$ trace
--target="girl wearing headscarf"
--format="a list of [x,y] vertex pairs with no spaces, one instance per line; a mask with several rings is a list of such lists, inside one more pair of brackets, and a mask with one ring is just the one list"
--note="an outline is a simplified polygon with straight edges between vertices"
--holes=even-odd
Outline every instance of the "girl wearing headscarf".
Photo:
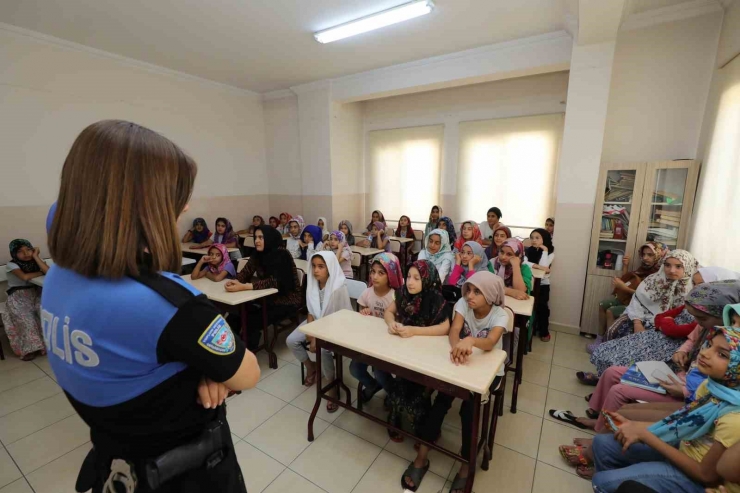
[[360,247],[366,247],[379,249],[387,252],[391,252],[390,240],[385,231],[385,224],[381,222],[375,222],[370,229],[367,239],[360,240],[356,245]]
[[[612,418],[621,423],[614,435],[604,434],[595,436],[593,446],[595,472],[592,482],[595,491],[614,492],[625,479],[633,478],[660,493],[691,492],[699,493],[723,481],[717,472],[716,464],[722,453],[740,440],[740,330],[736,325],[717,327],[710,330],[699,356],[699,370],[709,378],[697,389],[696,400],[655,424],[630,421],[617,413],[611,413]],[[725,482],[724,487],[731,492],[740,491],[740,484]],[[736,313],[740,306],[725,307],[728,311]]]
[[498,256],[499,250],[503,244],[506,240],[512,237],[511,229],[503,225],[498,225],[494,231],[493,235],[493,239],[489,246],[486,247],[485,252],[488,258],[492,259]]
[[465,242],[470,241],[476,242],[482,245],[483,243],[481,233],[477,223],[473,221],[466,221],[462,223],[459,236],[454,243],[453,248],[454,251],[459,252]]
[[379,222],[383,224],[383,230],[387,227],[386,221],[382,212],[378,210],[373,211],[371,216],[371,220],[366,227],[366,232],[370,233],[372,228],[375,223]]
[[279,220],[278,218],[274,216],[270,216],[269,221],[268,219],[268,224],[272,227],[276,229],[278,229],[279,225]]
[[40,318],[40,307],[41,295],[40,288],[30,282],[31,279],[45,275],[49,268],[47,264],[41,259],[39,249],[33,247],[29,241],[24,239],[14,239],[9,245],[11,260],[6,266],[8,288],[7,293],[6,310],[2,315],[2,321],[13,352],[24,361],[30,361],[38,354],[46,354]]
[[502,216],[501,210],[497,207],[491,207],[487,212],[487,220],[480,223],[480,228],[483,239],[483,244],[486,246],[490,245],[493,241],[493,233],[503,224],[499,222]]
[[451,249],[457,240],[457,236],[455,230],[453,221],[449,217],[445,216],[441,217],[437,225],[437,228],[442,230],[447,231],[449,238]]
[[317,226],[321,229],[322,235],[322,242],[326,242],[330,233],[330,232],[327,228],[327,221],[325,217],[319,217],[317,220]]
[[289,235],[286,241],[286,248],[290,253],[293,258],[301,258],[302,254],[301,241],[301,236],[305,227],[305,223],[301,215],[297,215],[289,220],[286,229],[286,233]]
[[262,216],[256,215],[253,218],[252,223],[247,229],[238,231],[237,234],[242,235],[250,235],[254,233],[256,227],[266,225],[264,220]]
[[657,314],[682,305],[684,298],[693,287],[692,278],[699,264],[687,250],[674,250],[667,254],[658,272],[647,277],[638,287],[624,314],[618,318],[606,332],[605,341],[621,338],[633,332],[654,328],[654,319]]
[[545,272],[544,276],[541,280],[539,291],[535,301],[534,314],[535,314],[534,333],[538,335],[543,342],[550,342],[549,325],[549,320],[550,312],[549,308],[550,286],[550,267],[554,259],[554,252],[555,248],[552,242],[551,236],[547,230],[542,228],[537,228],[530,233],[531,246],[525,249],[525,262],[531,265],[531,269],[541,270]]
[[409,216],[403,215],[399,219],[397,228],[395,232],[395,236],[401,238],[407,238],[413,240],[405,244],[406,251],[405,255],[406,261],[406,265],[410,265],[412,261],[412,252],[415,239],[415,235]]
[[427,260],[434,264],[440,278],[444,283],[452,269],[452,266],[455,261],[455,257],[451,250],[448,235],[446,231],[439,229],[434,229],[425,238],[425,249],[419,253],[418,260]]
[[499,251],[499,255],[490,261],[494,273],[502,278],[506,287],[505,294],[514,298],[522,300],[527,299],[532,289],[532,275],[531,268],[524,261],[524,248],[522,242],[515,238],[510,238],[505,241]]
[[193,220],[192,227],[191,229],[187,231],[182,240],[183,243],[187,243],[192,242],[196,244],[195,246],[207,246],[203,244],[211,237],[212,233],[208,229],[205,219],[200,217]]
[[[477,347],[485,352],[503,348],[502,339],[507,327],[509,317],[504,308],[505,295],[503,281],[497,276],[485,270],[474,274],[462,286],[463,297],[457,301],[454,307],[454,318],[449,332],[450,358],[455,365],[466,365],[473,356],[473,348]],[[439,437],[444,419],[455,398],[443,392],[438,392],[430,411],[417,427],[417,436],[426,441],[434,441]],[[407,469],[401,479],[403,487],[414,490],[419,487],[429,463],[427,459],[430,448],[425,445],[420,445],[416,458]],[[463,400],[460,409],[462,433],[462,450],[469,450],[473,421],[473,400]],[[468,466],[463,464],[454,479],[450,492],[464,492],[469,470]],[[491,388],[497,388],[505,370],[501,366]]]
[[462,246],[459,252],[455,254],[455,264],[445,284],[455,286],[461,288],[466,281],[477,272],[488,271],[489,263],[482,246],[478,243],[474,241],[467,241]]
[[322,232],[318,226],[308,225],[303,230],[301,239],[299,243],[301,250],[300,258],[303,260],[307,260],[311,258],[315,252],[323,250]]
[[191,279],[198,279],[205,277],[215,282],[219,282],[225,279],[232,279],[236,278],[236,272],[234,266],[229,257],[228,250],[224,245],[216,243],[209,246],[208,254],[201,257],[195,266],[191,275]]
[[[237,275],[237,280],[226,281],[225,290],[231,292],[250,290],[257,290],[273,288],[277,289],[279,293],[259,300],[267,304],[268,324],[276,323],[294,315],[303,303],[301,290],[295,264],[291,255],[282,245],[282,236],[273,228],[267,225],[255,227],[254,239],[255,243],[255,251],[249,258],[247,264]],[[261,310],[253,305],[249,305],[248,320],[247,346],[253,353],[258,349],[260,340],[263,323]]]
[[237,236],[233,229],[233,227],[229,220],[223,217],[219,217],[216,221],[216,233],[213,235],[212,242],[223,245],[227,248],[237,248]]
[[289,224],[292,218],[290,214],[286,212],[282,212],[279,216],[279,223],[276,229],[283,235],[289,235]]
[[352,252],[346,241],[345,235],[340,231],[336,230],[331,232],[324,245],[324,250],[334,252],[344,274],[347,279],[353,279],[353,273],[351,264],[352,256]]
[[[346,285],[346,279],[340,267],[336,256],[331,252],[324,251],[314,254],[310,259],[312,275],[308,276],[306,298],[308,314],[306,321],[302,325],[309,324],[324,317],[343,309],[352,310],[352,307]],[[315,340],[297,328],[287,338],[287,345],[299,361],[306,366],[307,374],[305,385],[310,386],[318,381],[320,386],[321,380],[316,371],[316,364],[309,359],[308,350],[315,353]],[[329,351],[322,349],[321,360],[322,374],[328,381],[333,381],[335,372],[333,354]],[[338,408],[337,404],[328,401],[326,410],[330,413],[336,412]],[[336,397],[336,388],[332,391]]]
[[425,227],[424,236],[425,238],[430,234],[432,230],[437,229],[440,217],[443,213],[443,209],[438,205],[434,205],[431,209],[428,222]]
[[347,242],[349,246],[355,246],[355,239],[353,233],[352,234],[353,228],[351,222],[347,220],[342,220],[338,225],[338,230],[344,233]]

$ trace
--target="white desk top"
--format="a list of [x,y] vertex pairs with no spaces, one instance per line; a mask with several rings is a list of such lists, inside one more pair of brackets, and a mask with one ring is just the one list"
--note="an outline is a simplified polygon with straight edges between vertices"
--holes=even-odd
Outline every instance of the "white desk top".
[[362,256],[374,256],[385,251],[380,249],[375,248],[365,247],[351,246],[350,248],[352,252],[360,254]]
[[237,305],[267,296],[278,293],[277,289],[254,290],[234,292],[227,292],[224,287],[226,280],[219,282],[214,282],[206,278],[192,280],[191,275],[183,276],[184,280],[206,295],[210,300],[229,305]]
[[[414,238],[399,237],[393,236],[389,236],[388,239],[396,241],[402,243],[407,243],[412,242],[417,240]],[[367,239],[367,235],[355,234],[352,235],[356,238],[364,239]]]
[[367,316],[348,310],[342,310],[333,314],[301,327],[302,332],[326,341],[443,381],[470,391],[485,395],[506,358],[506,353],[500,349],[487,352],[474,348],[474,354],[466,365],[456,366],[450,361],[449,354],[450,349],[448,338],[443,336],[417,336],[405,338],[389,334],[385,322],[380,318]]
[[190,265],[196,263],[196,260],[195,260],[191,258],[185,258],[184,256],[181,260],[182,267],[183,266]]
[[[43,287],[45,276],[40,276],[35,278],[30,281],[31,283],[41,287]],[[194,259],[182,258],[181,261],[183,266],[193,264],[196,262]],[[53,262],[49,261],[47,261],[48,264],[53,265]]]
[[[206,255],[208,252],[208,247],[194,249],[191,247],[197,243],[183,243],[181,247],[183,253],[189,253],[202,255]],[[234,252],[238,252],[240,250],[237,248],[229,248],[226,250],[230,253]]]
[[536,269],[532,268],[531,270],[533,277],[539,279],[543,279],[545,275],[546,274],[544,270]]
[[518,300],[509,296],[505,296],[505,306],[511,308],[515,315],[523,315],[528,317],[532,315],[535,298],[531,296],[526,300]]
[[309,264],[307,260],[298,259],[294,259],[294,264],[295,262],[296,267],[304,271],[304,273],[309,274]]

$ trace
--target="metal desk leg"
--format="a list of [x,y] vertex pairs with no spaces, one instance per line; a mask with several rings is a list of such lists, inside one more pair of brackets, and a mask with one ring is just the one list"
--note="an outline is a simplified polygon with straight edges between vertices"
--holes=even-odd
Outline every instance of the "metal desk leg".
[[337,367],[336,371],[339,384],[337,388],[337,397],[341,402],[341,395],[339,392],[339,385],[344,390],[347,396],[346,401],[347,406],[351,406],[351,393],[349,387],[345,384],[343,379],[344,373],[343,362],[341,354],[336,354],[336,363]]
[[481,395],[477,393],[473,397],[473,418],[471,438],[469,454],[468,458],[469,462],[469,471],[466,484],[464,491],[466,493],[472,493],[477,463],[479,422],[480,418]]
[[[515,318],[515,326],[519,328],[519,335],[520,335],[517,348],[515,376],[513,384],[512,400],[511,405],[511,412],[516,414],[516,409],[518,394],[518,388],[522,381],[523,367],[523,358],[526,346],[528,342],[527,337],[526,324],[527,318],[523,316],[517,315]],[[521,329],[523,325],[525,329]],[[525,338],[521,338],[523,334]]]
[[322,361],[321,340],[317,338],[315,341],[316,355],[316,361],[317,383],[316,381],[317,395],[316,400],[308,421],[308,441],[311,442],[314,440],[314,431],[313,426],[322,398],[322,380],[321,375]]
[[261,304],[262,313],[263,331],[265,343],[264,344],[265,349],[268,354],[268,358],[269,368],[278,369],[277,357],[273,350],[277,336],[277,330],[275,327],[274,330],[273,337],[271,342],[269,336],[267,318],[267,304],[263,299]]

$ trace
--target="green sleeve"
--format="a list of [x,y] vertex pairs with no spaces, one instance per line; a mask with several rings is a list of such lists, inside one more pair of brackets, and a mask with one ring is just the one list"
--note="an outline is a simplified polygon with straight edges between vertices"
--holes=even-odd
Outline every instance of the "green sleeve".
[[521,268],[521,272],[523,280],[527,289],[527,293],[531,295],[532,289],[532,272],[530,266],[522,263]]

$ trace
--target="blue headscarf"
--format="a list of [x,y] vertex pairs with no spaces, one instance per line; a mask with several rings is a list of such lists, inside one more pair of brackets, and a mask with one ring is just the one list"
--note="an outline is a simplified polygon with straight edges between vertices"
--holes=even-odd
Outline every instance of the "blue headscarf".
[[[313,240],[314,245],[314,249],[317,249],[320,242],[322,242],[323,235],[322,231],[318,226],[312,225],[307,225],[301,233],[301,241],[303,241],[303,237],[305,232],[309,232]],[[301,259],[307,260],[307,247],[301,249]]]

